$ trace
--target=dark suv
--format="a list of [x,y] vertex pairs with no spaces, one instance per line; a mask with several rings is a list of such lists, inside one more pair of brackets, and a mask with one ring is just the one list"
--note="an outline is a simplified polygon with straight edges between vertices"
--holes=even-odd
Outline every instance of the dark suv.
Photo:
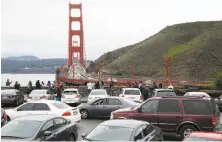
[[111,118],[115,119],[124,118],[140,120],[144,120],[149,122],[161,128],[163,132],[171,133],[175,133],[179,134],[182,139],[189,134],[194,131],[211,131],[209,132],[215,131],[220,125],[220,114],[214,99],[209,98],[197,97],[182,97],[176,96],[174,97],[154,97],[146,101],[139,106],[135,108],[129,108],[128,110],[124,109],[115,111],[111,113]]

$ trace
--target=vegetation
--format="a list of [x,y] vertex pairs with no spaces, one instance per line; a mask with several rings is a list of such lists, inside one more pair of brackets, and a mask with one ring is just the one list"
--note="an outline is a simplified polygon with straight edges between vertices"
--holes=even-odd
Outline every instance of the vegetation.
[[194,22],[190,23],[178,24],[171,26],[166,27],[158,33],[145,40],[133,45],[128,46],[117,50],[106,53],[96,60],[97,65],[101,61],[105,62],[104,69],[129,74],[130,72],[130,65],[133,64],[134,66],[135,75],[151,77],[158,79],[162,79],[165,74],[165,61],[167,57],[172,57],[173,59],[170,64],[171,64],[171,75],[173,80],[213,80],[216,72],[222,71],[222,52],[221,48],[222,44],[222,21],[211,21],[207,22]]
[[214,86],[218,89],[222,90],[222,72],[218,72],[216,75],[216,80],[215,78]]

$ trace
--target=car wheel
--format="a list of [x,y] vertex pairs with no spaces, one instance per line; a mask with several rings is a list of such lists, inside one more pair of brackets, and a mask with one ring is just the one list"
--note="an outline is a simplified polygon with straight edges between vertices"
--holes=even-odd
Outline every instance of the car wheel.
[[83,110],[80,111],[81,117],[83,119],[89,118],[88,117],[88,111],[83,109]]
[[193,132],[198,130],[193,126],[191,125],[187,125],[183,126],[180,130],[180,135],[181,139],[183,139],[192,133]]
[[7,122],[9,122],[11,120],[9,116],[7,116]]
[[69,141],[76,141],[76,139],[74,135],[72,133],[69,137]]

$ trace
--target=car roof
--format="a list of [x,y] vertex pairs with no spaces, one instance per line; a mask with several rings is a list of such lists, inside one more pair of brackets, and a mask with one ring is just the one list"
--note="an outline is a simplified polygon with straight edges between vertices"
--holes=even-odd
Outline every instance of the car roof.
[[48,104],[55,103],[62,103],[62,102],[54,100],[33,100],[29,102],[26,103],[44,103]]
[[173,99],[176,100],[174,99],[179,100],[208,100],[212,99],[208,97],[196,96],[166,96],[162,97],[153,97],[150,99],[159,99],[157,100],[162,99]]
[[192,137],[197,137],[204,138],[215,139],[222,140],[222,133],[218,133],[208,132],[194,132],[189,135]]
[[124,88],[122,89],[129,90],[140,90],[137,88]]
[[209,95],[207,93],[203,92],[187,92],[187,93],[195,95],[196,94],[206,94]]
[[14,89],[4,89],[0,90],[4,92],[5,90],[7,92],[8,91],[13,92],[18,91],[20,90]]
[[14,120],[30,120],[41,121],[45,121],[49,119],[51,119],[58,116],[54,115],[40,115],[42,114],[35,115],[31,114],[33,115],[26,115],[15,118]]
[[76,88],[66,88],[68,89],[64,89],[64,91],[78,91],[78,89]]
[[173,91],[173,89],[155,89],[155,91]]
[[104,89],[94,89],[91,91],[107,91]]
[[112,126],[123,127],[130,128],[134,129],[143,124],[149,124],[148,122],[135,120],[125,119],[117,119],[115,120],[108,120],[100,124],[101,125]]

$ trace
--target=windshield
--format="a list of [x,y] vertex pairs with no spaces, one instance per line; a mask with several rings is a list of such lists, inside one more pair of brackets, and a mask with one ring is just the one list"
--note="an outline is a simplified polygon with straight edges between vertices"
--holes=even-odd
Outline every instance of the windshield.
[[74,94],[78,94],[78,91],[73,91],[75,90],[71,91],[66,91],[66,89],[63,93],[63,94],[70,95]]
[[46,92],[46,90],[33,90],[30,94],[30,95],[41,94],[45,94]]
[[63,109],[70,108],[70,106],[64,103],[58,102],[54,103],[52,103],[53,106],[59,109]]
[[207,138],[193,137],[189,137],[184,140],[185,141],[202,141],[202,142],[206,141],[204,142],[209,141],[222,141],[220,140],[215,139],[211,138],[213,139]]
[[1,90],[1,95],[14,95],[15,94],[15,90]]
[[91,92],[90,95],[106,95],[107,94],[105,90],[95,90]]
[[127,95],[140,95],[140,91],[138,90],[125,90],[124,94]]
[[158,91],[156,97],[160,97],[169,96],[176,96],[175,92],[171,91]]
[[38,121],[30,120],[15,120],[11,121],[2,127],[1,132],[1,137],[14,137],[25,138],[29,138],[33,136],[36,132],[40,126],[42,122]]
[[103,141],[129,141],[132,134],[133,129],[121,127],[113,126],[99,125],[101,126],[98,126],[87,135],[86,139],[92,140]]
[[192,94],[191,92],[191,96],[200,97],[198,96],[203,97],[203,96],[206,97],[211,97],[207,94]]

